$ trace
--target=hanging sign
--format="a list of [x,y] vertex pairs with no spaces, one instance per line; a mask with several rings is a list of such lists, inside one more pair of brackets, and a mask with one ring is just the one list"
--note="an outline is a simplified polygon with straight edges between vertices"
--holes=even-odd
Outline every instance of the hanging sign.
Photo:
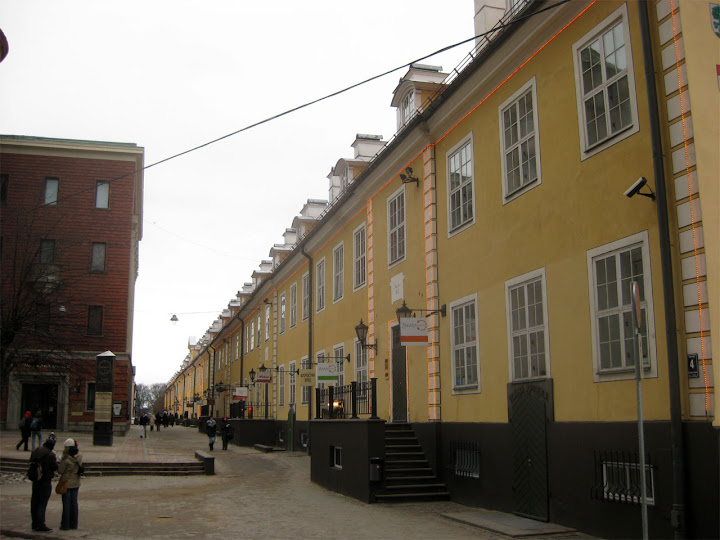
[[401,345],[406,346],[427,346],[429,340],[428,335],[428,327],[426,318],[399,318],[400,330],[400,337]]
[[308,369],[300,369],[299,376],[298,374],[299,382],[300,386],[316,386],[316,378],[315,369],[310,368]]
[[247,399],[248,397],[248,388],[246,387],[235,387],[233,397],[236,399]]
[[325,383],[338,383],[338,367],[336,362],[332,361],[330,362],[318,362],[316,368],[317,366],[317,381]]
[[255,382],[258,383],[270,383],[272,380],[272,374],[270,370],[260,370],[256,376]]

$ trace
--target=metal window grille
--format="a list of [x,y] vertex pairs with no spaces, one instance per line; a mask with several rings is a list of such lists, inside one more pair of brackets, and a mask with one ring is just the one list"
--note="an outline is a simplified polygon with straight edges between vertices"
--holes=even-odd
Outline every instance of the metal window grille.
[[[591,491],[591,499],[629,504],[641,504],[641,475],[639,453],[635,451],[616,451],[594,450],[594,480]],[[654,505],[654,471],[655,467],[651,462],[649,454],[646,458],[645,470],[646,492],[647,501],[648,505]]]
[[480,451],[478,443],[454,441],[451,444],[451,453],[452,461],[450,466],[450,470],[452,474],[457,477],[470,478],[480,478]]

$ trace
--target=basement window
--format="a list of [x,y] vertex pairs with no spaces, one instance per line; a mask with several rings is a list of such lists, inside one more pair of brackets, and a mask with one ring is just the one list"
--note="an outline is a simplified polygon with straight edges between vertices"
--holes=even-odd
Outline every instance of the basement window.
[[336,446],[330,446],[330,467],[337,469],[342,469],[342,447]]

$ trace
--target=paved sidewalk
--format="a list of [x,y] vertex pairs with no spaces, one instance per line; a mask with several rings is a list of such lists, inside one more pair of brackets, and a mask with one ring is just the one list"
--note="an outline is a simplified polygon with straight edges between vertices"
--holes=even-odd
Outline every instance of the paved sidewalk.
[[[310,483],[310,458],[304,453],[290,452],[260,453],[251,448],[231,445],[228,451],[219,450],[216,444],[216,475],[178,477],[146,476],[84,477],[79,494],[80,518],[78,531],[58,531],[62,504],[59,496],[53,494],[47,509],[47,524],[55,530],[50,533],[33,533],[30,529],[29,505],[31,486],[27,480],[0,485],[0,537],[109,539],[170,537],[175,538],[414,538],[510,538],[518,533],[536,535],[542,538],[588,538],[582,534],[528,529],[536,523],[506,514],[490,513],[449,502],[368,505]],[[128,436],[115,438],[113,447],[93,447],[91,435],[58,433],[58,449],[68,436],[77,439],[85,462],[109,461],[194,461],[194,450],[208,450],[207,438],[195,428],[174,427],[151,433],[149,439],[140,439],[138,426],[133,426]],[[15,451],[14,446],[20,438],[16,432],[2,432],[0,436],[0,455],[7,457],[29,457],[29,453]],[[494,523],[505,528],[493,531]]]

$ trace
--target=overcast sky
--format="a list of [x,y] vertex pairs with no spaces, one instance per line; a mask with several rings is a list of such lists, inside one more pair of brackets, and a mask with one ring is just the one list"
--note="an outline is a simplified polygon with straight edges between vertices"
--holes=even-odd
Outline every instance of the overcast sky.
[[[152,163],[406,63],[473,36],[473,0],[365,0],[361,2],[298,0],[132,1],[61,1],[1,0],[0,25],[9,42],[10,54],[0,65],[0,133],[6,134],[136,143],[145,148],[145,165]],[[328,199],[328,172],[340,157],[352,157],[355,133],[380,134],[387,140],[395,133],[395,109],[390,106],[393,91],[406,69],[144,172],[144,236],[140,246],[140,267],[136,290],[133,354],[137,383],[167,382],[186,357],[188,336],[201,337],[270,251],[308,198]],[[468,44],[424,61],[451,71],[471,49]],[[180,322],[169,322],[175,312]]]

